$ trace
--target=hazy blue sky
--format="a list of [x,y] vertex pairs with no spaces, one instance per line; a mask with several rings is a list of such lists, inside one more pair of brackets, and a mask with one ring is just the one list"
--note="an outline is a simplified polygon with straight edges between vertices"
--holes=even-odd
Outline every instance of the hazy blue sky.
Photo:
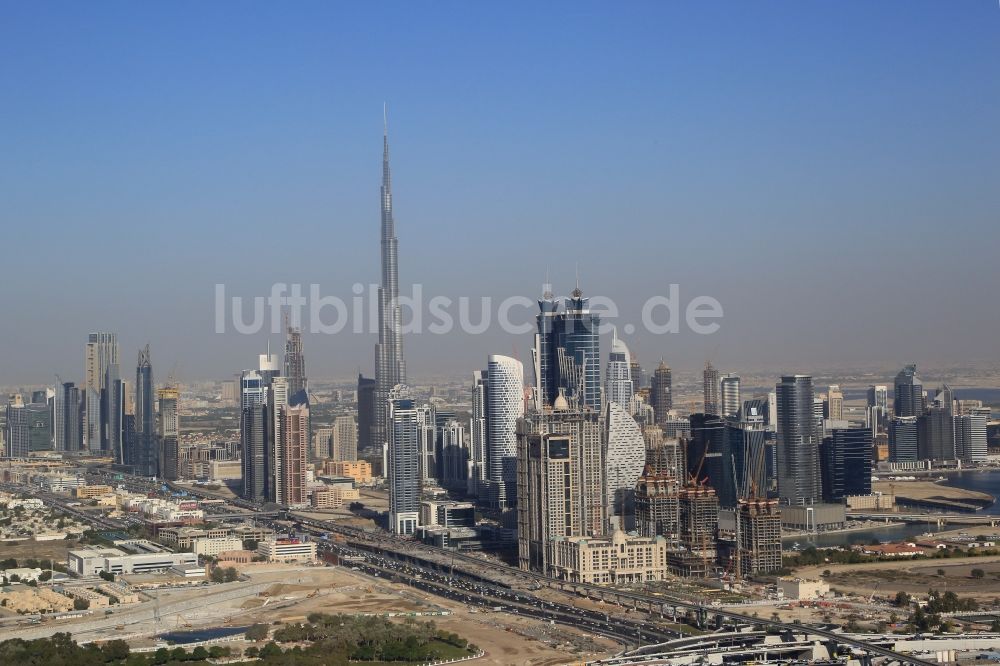
[[[0,384],[83,378],[83,345],[89,330],[118,331],[127,367],[147,340],[160,378],[175,366],[182,379],[221,377],[253,365],[267,338],[214,333],[214,284],[225,283],[231,295],[265,295],[273,282],[320,283],[324,292],[349,298],[352,283],[377,281],[382,102],[389,103],[402,285],[421,282],[426,295],[537,295],[547,268],[558,294],[571,291],[578,262],[584,291],[616,299],[624,322],[637,321],[641,302],[678,282],[683,300],[710,294],[725,307],[721,331],[713,336],[636,334],[626,340],[647,367],[662,354],[674,367],[697,367],[710,355],[718,365],[790,369],[839,364],[965,361],[1000,358],[997,299],[1000,273],[1000,9],[996,0],[857,2],[400,3],[126,2],[4,3],[0,13],[0,218],[4,232]],[[405,343],[411,377],[472,371],[491,353],[514,353],[527,362],[530,337],[491,332],[480,336],[409,336]],[[374,335],[306,336],[308,370],[316,377],[372,371]]]

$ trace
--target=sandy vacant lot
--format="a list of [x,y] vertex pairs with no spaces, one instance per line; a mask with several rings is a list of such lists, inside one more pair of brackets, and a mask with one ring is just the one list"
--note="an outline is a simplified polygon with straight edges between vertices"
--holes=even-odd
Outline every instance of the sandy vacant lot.
[[[301,597],[301,601],[277,610],[262,608],[245,616],[245,620],[295,622],[304,620],[311,612],[338,613],[367,612],[422,612],[449,611],[451,615],[426,617],[442,628],[460,634],[484,649],[488,654],[476,664],[550,666],[573,663],[589,655],[614,653],[617,648],[616,643],[561,625],[553,625],[505,613],[473,612],[466,606],[400,584],[390,583],[340,569],[328,569],[342,589],[321,590],[311,598],[307,596],[316,589],[308,585],[288,584],[274,585],[269,591],[278,601],[290,596]],[[590,649],[575,653],[570,642],[580,643],[581,639],[584,644],[591,643]]]
[[73,540],[35,541],[29,540],[21,541],[0,542],[0,560],[11,558],[22,560],[27,558],[42,559],[52,559],[59,563],[66,564],[68,550],[77,547],[77,542]]
[[[844,592],[869,596],[878,584],[878,597],[893,597],[897,591],[905,591],[911,594],[925,594],[929,588],[954,592],[962,596],[974,597],[981,600],[991,600],[1000,595],[1000,557],[980,557],[870,563],[855,565],[833,565],[806,567],[797,571],[796,575],[803,578],[818,578],[824,570],[830,569],[831,575],[827,579],[832,588]],[[986,577],[978,580],[971,577],[971,569],[983,569]],[[937,575],[938,570],[943,570],[944,576]]]

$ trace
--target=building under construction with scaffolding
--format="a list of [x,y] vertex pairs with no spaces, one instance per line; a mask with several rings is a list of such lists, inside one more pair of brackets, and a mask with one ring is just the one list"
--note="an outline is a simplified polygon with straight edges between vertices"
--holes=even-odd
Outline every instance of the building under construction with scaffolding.
[[776,499],[740,499],[736,514],[738,551],[736,553],[740,577],[744,578],[775,571],[782,568],[781,528],[780,510]]
[[679,484],[672,476],[655,472],[652,466],[647,464],[637,483],[635,498],[636,528],[639,535],[646,537],[664,536],[670,545],[675,547],[679,538]]
[[691,483],[678,491],[679,547],[668,556],[668,562],[671,572],[678,576],[702,578],[707,577],[715,567],[718,553],[717,538],[719,519],[719,501],[715,490],[708,486]]
[[636,529],[641,536],[649,537],[664,536],[672,548],[676,548],[679,540],[679,492],[686,474],[686,463],[684,459],[684,448],[676,438],[665,438],[659,426],[646,425],[642,428],[646,447],[646,465],[637,483],[635,497]]

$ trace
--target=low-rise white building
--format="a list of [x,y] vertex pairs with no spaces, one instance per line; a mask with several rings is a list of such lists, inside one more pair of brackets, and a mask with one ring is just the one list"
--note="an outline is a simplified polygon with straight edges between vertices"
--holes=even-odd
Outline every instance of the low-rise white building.
[[119,548],[89,548],[69,551],[67,559],[68,570],[78,576],[95,576],[102,572],[118,574],[136,574],[161,572],[176,566],[198,565],[198,555],[194,553],[182,553],[160,552],[129,554]]
[[243,549],[243,543],[241,539],[234,537],[222,537],[220,538],[195,538],[192,545],[193,552],[198,555],[215,557],[223,552]]
[[305,541],[298,539],[267,539],[258,544],[258,554],[264,557],[271,562],[312,562],[316,560],[317,546],[315,542]]
[[0,574],[10,582],[16,576],[17,580],[24,583],[36,580],[41,576],[43,570],[39,568],[13,568],[1,571]]

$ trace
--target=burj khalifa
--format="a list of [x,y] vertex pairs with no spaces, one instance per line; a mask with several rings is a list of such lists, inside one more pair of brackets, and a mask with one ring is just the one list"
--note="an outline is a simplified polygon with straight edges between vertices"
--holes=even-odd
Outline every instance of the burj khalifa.
[[375,395],[375,416],[373,425],[372,442],[380,447],[388,442],[389,428],[389,395],[393,387],[406,381],[405,363],[402,348],[402,329],[398,282],[398,248],[393,215],[387,117],[384,112],[383,159],[381,194],[381,281],[378,293],[378,342],[376,346]]

